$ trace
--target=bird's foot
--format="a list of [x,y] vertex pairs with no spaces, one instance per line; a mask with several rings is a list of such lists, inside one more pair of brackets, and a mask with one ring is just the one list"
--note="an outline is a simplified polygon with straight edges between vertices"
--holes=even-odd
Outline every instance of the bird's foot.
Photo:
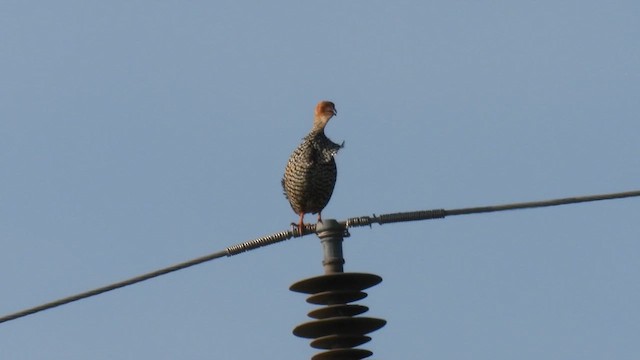
[[298,226],[299,236],[300,236],[304,235],[304,231],[303,233],[304,227],[304,212],[301,212],[300,215]]
[[302,236],[303,232],[302,233],[303,227],[301,228],[299,223],[292,222],[291,224],[290,222],[291,230],[294,234],[294,237],[296,234],[296,230],[297,232],[297,236]]

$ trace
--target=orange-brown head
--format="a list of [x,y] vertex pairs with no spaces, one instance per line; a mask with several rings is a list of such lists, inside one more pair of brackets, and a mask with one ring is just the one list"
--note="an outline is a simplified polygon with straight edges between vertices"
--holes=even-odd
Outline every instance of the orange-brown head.
[[315,110],[314,123],[313,130],[323,130],[327,123],[333,116],[337,115],[337,111],[333,102],[327,101],[322,101],[317,104]]

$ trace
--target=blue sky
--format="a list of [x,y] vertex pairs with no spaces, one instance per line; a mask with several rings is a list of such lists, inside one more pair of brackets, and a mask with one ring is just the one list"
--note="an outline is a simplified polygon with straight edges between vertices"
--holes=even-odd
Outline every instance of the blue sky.
[[[0,168],[0,278],[2,315],[210,253],[243,241],[286,229],[296,218],[282,194],[280,179],[288,156],[311,127],[313,106],[324,98],[335,102],[339,113],[326,128],[329,138],[346,146],[338,155],[338,184],[323,217],[336,218],[424,209],[468,207],[639,189],[640,172],[640,104],[640,6],[637,2],[555,1],[397,1],[301,2],[1,1],[0,6]],[[640,352],[640,246],[639,199],[629,199],[554,208],[457,217],[441,220],[353,229],[345,244],[346,270],[379,274],[384,279],[361,303],[370,307],[369,315],[389,321],[364,348],[374,351],[374,358],[438,359],[637,359]],[[290,283],[322,273],[320,243],[314,235],[229,258],[225,258],[103,295],[0,325],[1,359],[179,359],[310,358],[316,351],[290,333],[313,307],[288,289]]]

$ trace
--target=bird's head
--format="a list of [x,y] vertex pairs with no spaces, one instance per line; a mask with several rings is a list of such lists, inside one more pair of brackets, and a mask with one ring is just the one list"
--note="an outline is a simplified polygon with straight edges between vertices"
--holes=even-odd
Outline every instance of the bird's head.
[[322,101],[317,104],[315,109],[314,126],[315,129],[324,129],[327,123],[333,116],[337,115],[337,111],[333,102],[327,101]]

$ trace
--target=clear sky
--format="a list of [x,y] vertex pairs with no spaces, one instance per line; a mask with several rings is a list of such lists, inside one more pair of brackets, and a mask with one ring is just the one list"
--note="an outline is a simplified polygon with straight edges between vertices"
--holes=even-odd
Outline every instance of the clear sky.
[[[640,189],[640,3],[636,1],[279,1],[22,1],[0,0],[0,316],[216,251],[240,242],[286,229],[297,219],[283,196],[280,181],[287,158],[311,126],[313,108],[320,99],[335,101],[339,115],[328,124],[327,136],[346,147],[338,154],[338,184],[323,217],[336,218],[435,208],[448,209]],[[353,229],[345,242],[346,270],[379,274],[384,279],[361,303],[371,308],[369,315],[389,321],[365,346],[379,359],[637,359],[640,355],[640,198]],[[321,274],[321,248],[316,236],[308,236],[230,258],[225,258],[120,290],[0,325],[0,358],[12,360],[67,359],[306,359],[318,351],[290,333],[314,307],[287,288],[295,281]]]

